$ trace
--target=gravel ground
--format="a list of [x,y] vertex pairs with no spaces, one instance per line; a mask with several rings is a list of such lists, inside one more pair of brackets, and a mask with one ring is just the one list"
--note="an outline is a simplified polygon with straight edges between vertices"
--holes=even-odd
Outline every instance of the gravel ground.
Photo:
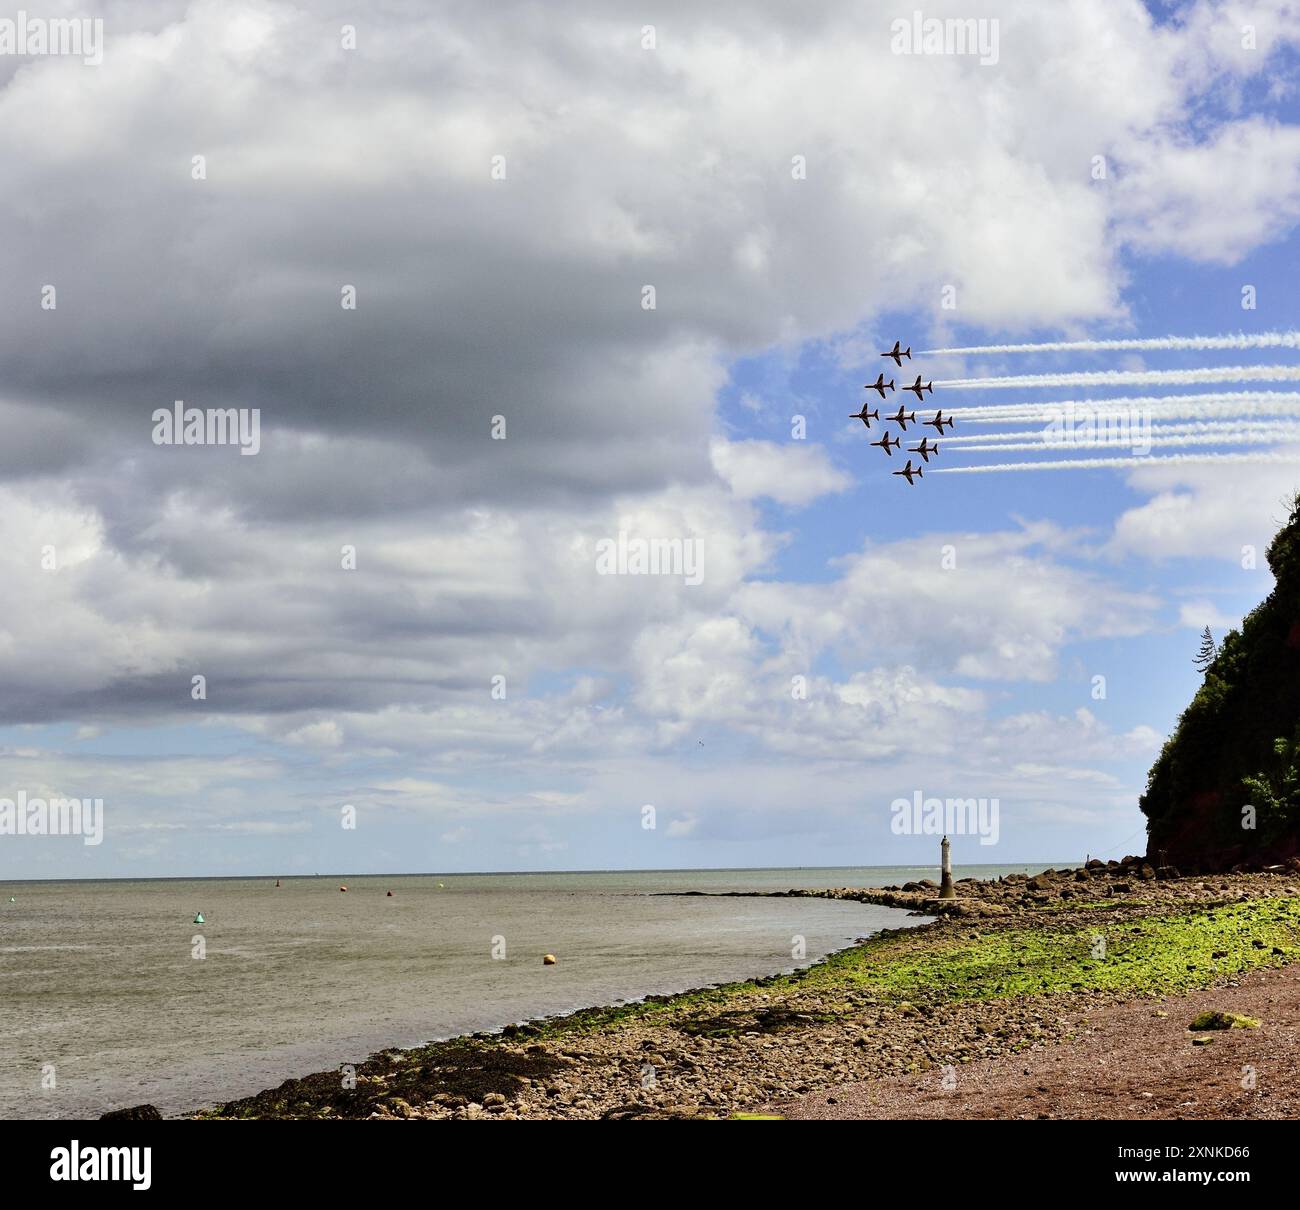
[[[768,1107],[767,1112],[798,1119],[1039,1119],[1235,1119],[1300,1117],[1300,972],[1290,967],[1252,972],[1233,985],[1157,1001],[1125,1002],[1072,1017],[1069,1030],[1077,1039],[1028,1053],[978,1060],[953,1071],[946,1091],[941,1070],[844,1084]],[[1188,1025],[1205,1010],[1222,1010],[1258,1019],[1260,1028],[1189,1032]]]

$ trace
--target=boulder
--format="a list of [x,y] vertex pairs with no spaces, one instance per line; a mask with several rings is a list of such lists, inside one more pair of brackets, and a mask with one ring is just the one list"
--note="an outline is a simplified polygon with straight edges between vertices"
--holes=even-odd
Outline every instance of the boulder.
[[1188,1026],[1188,1031],[1222,1030],[1246,1028],[1253,1029],[1259,1027],[1260,1023],[1257,1019],[1234,1013],[1217,1010],[1201,1012]]
[[162,1121],[162,1116],[159,1110],[152,1104],[143,1104],[108,1112],[100,1116],[100,1121]]

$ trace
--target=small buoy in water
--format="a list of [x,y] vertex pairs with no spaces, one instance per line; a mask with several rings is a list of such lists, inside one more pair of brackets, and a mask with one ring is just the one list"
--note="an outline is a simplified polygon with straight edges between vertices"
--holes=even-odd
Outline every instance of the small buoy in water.
[[444,888],[445,884],[444,884],[440,882],[437,884],[440,889]]
[[386,893],[386,897],[393,897],[393,893],[391,890]]
[[275,884],[276,888],[280,888],[281,886],[281,880],[277,879]]
[[345,885],[340,885],[339,891],[345,893],[348,891],[348,887]]
[[202,913],[200,912],[195,915],[194,922],[196,924],[201,924],[205,923],[205,921]]
[[554,954],[547,953],[543,957],[543,965],[556,965],[557,960]]
[[11,903],[16,903],[16,900],[14,896],[10,896],[9,901]]

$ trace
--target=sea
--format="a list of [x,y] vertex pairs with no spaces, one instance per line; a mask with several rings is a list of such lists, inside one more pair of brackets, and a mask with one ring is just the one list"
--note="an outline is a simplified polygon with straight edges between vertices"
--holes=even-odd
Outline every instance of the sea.
[[[681,892],[757,892],[843,886],[878,886],[936,875],[933,868],[838,868],[300,877],[250,878],[8,882],[0,886],[0,1119],[94,1118],[109,1110],[148,1102],[172,1116],[277,1086],[286,1079],[361,1061],[377,1050],[421,1044],[549,1015],[797,969],[880,929],[915,925],[917,918],[896,909],[821,899],[694,896]],[[955,870],[956,877],[1031,871],[1025,866],[972,866]]]

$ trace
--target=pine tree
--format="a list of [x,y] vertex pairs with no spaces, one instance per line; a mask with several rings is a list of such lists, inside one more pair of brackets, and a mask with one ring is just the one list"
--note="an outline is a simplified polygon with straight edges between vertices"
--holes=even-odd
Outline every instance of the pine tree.
[[1197,668],[1204,673],[1217,656],[1217,648],[1210,629],[1207,625],[1203,632],[1201,646],[1195,661]]

